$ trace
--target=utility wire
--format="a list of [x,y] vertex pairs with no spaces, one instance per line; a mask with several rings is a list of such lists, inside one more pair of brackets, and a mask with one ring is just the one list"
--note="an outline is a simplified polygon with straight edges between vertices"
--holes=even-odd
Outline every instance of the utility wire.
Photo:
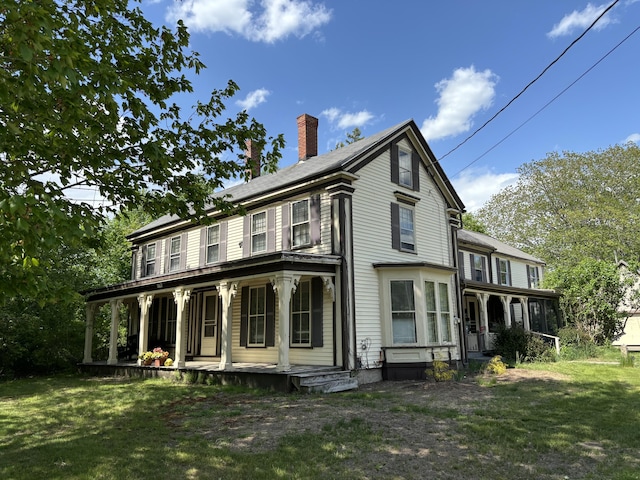
[[532,115],[498,142],[491,147],[452,176],[455,177],[478,161],[506,140],[539,114],[585,76],[606,58],[625,42],[640,29],[640,26],[638,26],[622,40],[604,55],[595,63],[585,71],[577,78]]
[[483,129],[505,110],[527,90],[531,86],[536,82],[556,63],[579,41],[592,29],[599,20],[619,2],[619,0],[614,0],[592,23],[589,27],[566,47],[559,56],[554,59],[550,64],[545,67],[541,73],[531,81],[516,95],[505,105],[482,125],[460,143],[444,155],[440,157],[439,161],[441,161],[459,148]]

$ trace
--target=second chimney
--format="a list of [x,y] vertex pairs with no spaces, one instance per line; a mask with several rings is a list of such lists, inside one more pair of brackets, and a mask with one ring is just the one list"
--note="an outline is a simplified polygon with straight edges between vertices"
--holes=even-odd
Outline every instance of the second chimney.
[[299,160],[303,161],[318,155],[318,138],[317,134],[318,126],[318,119],[307,114],[302,114],[297,118],[298,134],[298,144]]
[[260,176],[261,168],[261,152],[259,146],[254,142],[250,140],[246,140],[245,146],[246,146],[245,156],[249,158],[245,159],[247,167],[246,171],[249,175],[249,179],[255,178]]

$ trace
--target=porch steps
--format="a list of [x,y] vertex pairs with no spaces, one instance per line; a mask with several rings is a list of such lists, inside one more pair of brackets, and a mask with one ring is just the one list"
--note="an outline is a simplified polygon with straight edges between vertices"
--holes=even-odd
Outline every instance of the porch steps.
[[304,393],[331,393],[357,389],[358,387],[358,381],[356,377],[352,377],[350,371],[332,371],[328,372],[313,372],[293,374],[290,375],[291,382],[297,391]]

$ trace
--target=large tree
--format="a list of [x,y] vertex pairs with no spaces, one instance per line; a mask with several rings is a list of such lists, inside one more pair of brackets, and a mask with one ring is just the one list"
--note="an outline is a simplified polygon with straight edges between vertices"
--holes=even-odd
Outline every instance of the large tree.
[[[262,163],[268,171],[276,168],[283,137],[267,138],[264,127],[244,112],[224,118],[224,102],[238,90],[231,80],[226,87],[212,92],[209,98],[184,111],[175,99],[194,90],[187,74],[199,74],[204,67],[196,52],[189,50],[189,33],[180,21],[174,30],[165,27],[155,28],[129,0],[5,0],[0,6],[0,228],[0,289],[7,299],[18,293],[56,298],[54,291],[44,288],[48,253],[62,245],[72,249],[92,242],[104,218],[121,208],[139,207],[154,217],[168,213],[196,219],[203,217],[207,203],[226,211],[234,208],[225,198],[212,198],[212,193],[231,177],[242,176],[247,171],[243,150],[247,139],[264,148]],[[66,194],[74,187],[94,187],[108,203],[101,207],[71,200]]]
[[640,147],[631,143],[624,146],[614,146],[605,150],[582,153],[565,152],[561,154],[551,153],[545,159],[525,164],[518,169],[520,175],[516,184],[506,188],[492,197],[477,213],[477,217],[488,229],[491,235],[542,258],[552,267],[575,265],[585,258],[607,261],[613,264],[618,260],[636,261],[640,255]]

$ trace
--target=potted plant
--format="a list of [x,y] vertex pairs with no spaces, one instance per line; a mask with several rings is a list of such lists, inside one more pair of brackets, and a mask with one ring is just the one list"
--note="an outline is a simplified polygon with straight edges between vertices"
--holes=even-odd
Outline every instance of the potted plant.
[[164,365],[169,356],[169,352],[164,350],[160,347],[155,347],[152,351],[148,351],[139,356],[141,360],[143,365],[152,365],[158,367]]

